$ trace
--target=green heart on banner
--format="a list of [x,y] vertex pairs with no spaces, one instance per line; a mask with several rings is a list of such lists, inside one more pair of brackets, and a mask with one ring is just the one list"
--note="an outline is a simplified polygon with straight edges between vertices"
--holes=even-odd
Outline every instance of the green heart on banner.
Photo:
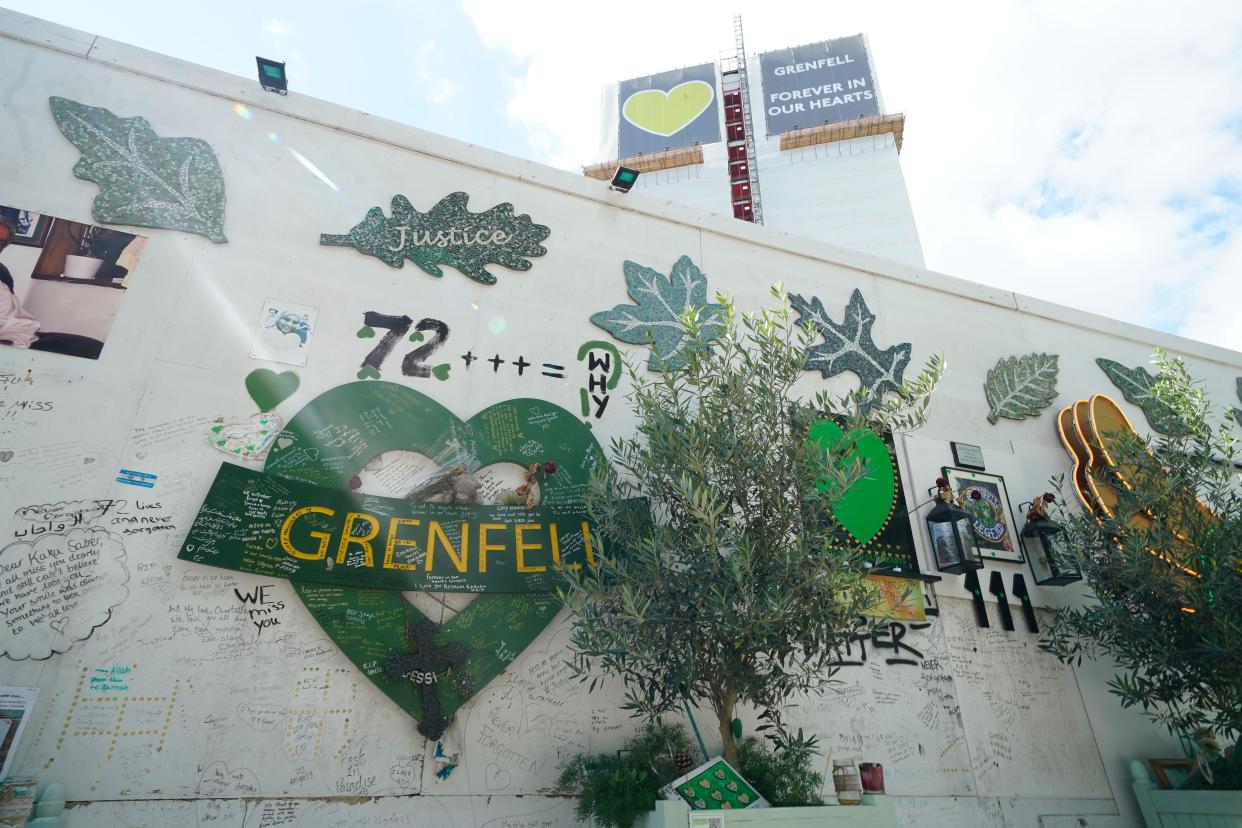
[[[832,507],[833,516],[859,545],[865,545],[883,530],[892,515],[897,496],[897,481],[893,460],[883,439],[871,430],[857,429],[850,434],[851,439],[856,439],[848,456],[841,461],[844,466],[857,461],[863,463],[863,476],[854,483]],[[808,431],[808,441],[825,451],[829,451],[841,444],[845,437],[843,428],[832,420],[818,420]],[[828,483],[819,483],[816,487],[822,492],[828,488]]]
[[690,80],[677,85],[666,92],[656,89],[638,91],[628,97],[622,107],[622,112],[627,121],[645,131],[665,137],[675,134],[690,124],[710,106],[714,98],[714,90],[710,84],[701,80]]
[[[523,465],[554,458],[558,469],[543,482],[542,506],[580,504],[593,470],[608,462],[590,430],[571,413],[549,402],[527,398],[510,400],[490,406],[464,421],[430,398],[410,388],[385,381],[366,381],[337,386],[309,402],[288,424],[268,457],[265,473],[348,490],[348,483],[371,459],[387,451],[402,450],[421,453],[445,468],[464,463],[471,470],[503,461]],[[399,592],[291,581],[296,593],[322,628],[356,667],[390,698],[417,720],[423,717],[422,700],[416,687],[409,679],[394,679],[385,674],[381,664],[394,652],[410,652],[407,631],[425,616]],[[447,718],[498,675],[530,645],[562,607],[554,593],[482,593],[439,629],[434,641],[442,647],[459,641],[471,648],[466,666],[438,684],[442,716]],[[314,436],[329,423],[334,434],[353,434],[362,439],[321,441]]]
[[261,412],[267,413],[294,394],[299,386],[299,377],[292,371],[286,371],[279,374],[265,368],[253,370],[245,379],[245,386],[252,400],[258,405]]

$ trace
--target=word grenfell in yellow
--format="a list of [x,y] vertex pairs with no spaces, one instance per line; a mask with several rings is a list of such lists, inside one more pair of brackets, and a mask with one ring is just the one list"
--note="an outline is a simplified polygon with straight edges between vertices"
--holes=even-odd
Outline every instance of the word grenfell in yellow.
[[[320,515],[330,520],[337,517],[336,509],[311,505],[291,511],[281,525],[279,536],[282,551],[295,558],[308,561],[326,560],[331,552],[335,565],[354,564],[360,559],[366,567],[392,570],[446,572],[487,574],[489,563],[509,570],[505,557],[511,555],[516,573],[538,573],[563,569],[579,569],[582,563],[562,561],[561,539],[564,534],[557,522],[529,523],[480,522],[473,526],[467,521],[452,524],[448,532],[438,520],[373,515],[366,512],[348,511],[331,531],[322,531],[323,519],[310,517]],[[591,532],[587,520],[569,531],[576,535],[580,530],[586,563],[592,567],[597,565]],[[423,550],[422,563],[410,562],[411,555],[397,551],[409,549]],[[298,526],[301,520],[313,525]],[[387,521],[387,527],[381,527],[381,519]],[[604,549],[595,542],[602,556]]]

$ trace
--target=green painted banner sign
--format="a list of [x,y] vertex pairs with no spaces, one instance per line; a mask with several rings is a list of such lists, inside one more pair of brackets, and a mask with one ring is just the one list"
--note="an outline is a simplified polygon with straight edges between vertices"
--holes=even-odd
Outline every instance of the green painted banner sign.
[[182,559],[254,574],[334,585],[389,590],[430,590],[442,592],[548,592],[556,589],[565,570],[595,565],[601,549],[581,505],[555,504],[528,509],[523,506],[484,506],[410,501],[309,484],[225,463],[220,468],[178,556]]

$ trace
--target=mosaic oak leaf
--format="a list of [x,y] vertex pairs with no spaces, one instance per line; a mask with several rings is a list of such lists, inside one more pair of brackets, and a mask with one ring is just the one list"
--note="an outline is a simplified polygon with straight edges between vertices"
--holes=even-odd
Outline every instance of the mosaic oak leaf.
[[[1234,416],[1240,425],[1242,425],[1242,408],[1234,407],[1232,410]],[[1236,389],[1239,400],[1242,401],[1242,377],[1236,378]]]
[[810,323],[825,341],[808,348],[805,370],[819,370],[825,379],[848,371],[859,376],[863,388],[871,390],[876,400],[888,391],[898,391],[903,381],[903,373],[911,358],[912,344],[903,343],[881,350],[874,343],[871,333],[876,317],[868,308],[859,289],[854,289],[848,304],[843,322],[839,324],[831,319],[820,299],[812,296],[809,302],[798,294],[790,294],[791,307],[799,314],[798,324]]
[[83,153],[72,170],[77,177],[99,184],[100,191],[91,204],[94,220],[108,224],[122,224],[184,231],[201,234],[216,242],[227,242],[223,232],[225,188],[220,166],[210,145],[198,138],[169,138],[158,136],[147,120],[141,117],[122,118],[105,109],[89,106],[60,97],[49,97],[49,105],[61,133]]
[[1037,415],[1055,400],[1058,371],[1058,356],[1041,353],[1032,353],[1021,356],[1004,357],[988,372],[984,386],[989,408],[987,419],[993,425],[1002,417],[1014,420],[1020,420]]
[[1126,400],[1142,409],[1152,429],[1166,435],[1176,435],[1180,430],[1176,414],[1167,404],[1153,395],[1152,390],[1158,378],[1141,366],[1129,368],[1115,361],[1104,358],[1097,358],[1096,363],[1120,390]]
[[624,343],[650,345],[651,353],[647,363],[649,370],[661,372],[683,366],[687,361],[686,350],[691,341],[679,320],[680,315],[692,310],[699,311],[704,340],[709,341],[719,338],[724,332],[724,305],[707,302],[707,278],[687,255],[677,260],[668,276],[628,260],[623,265],[628,294],[637,304],[619,304],[609,311],[598,312],[589,317],[593,323]]
[[380,207],[371,208],[362,222],[343,235],[321,233],[320,244],[331,246],[347,246],[379,259],[394,268],[401,268],[407,258],[430,276],[442,277],[441,265],[452,266],[476,282],[489,285],[496,283],[496,277],[485,268],[491,262],[513,270],[526,271],[533,266],[527,257],[544,256],[547,250],[539,244],[551,234],[548,227],[533,223],[529,215],[514,216],[512,203],[502,203],[482,213],[473,213],[467,208],[468,193],[454,192],[444,197],[427,213],[420,213],[405,196],[397,194],[391,201],[392,218],[385,217]]

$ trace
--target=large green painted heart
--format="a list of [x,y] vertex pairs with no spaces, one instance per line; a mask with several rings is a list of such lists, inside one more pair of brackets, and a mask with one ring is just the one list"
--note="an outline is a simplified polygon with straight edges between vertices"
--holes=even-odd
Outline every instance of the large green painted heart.
[[[833,516],[858,544],[865,545],[884,529],[893,511],[897,490],[894,465],[884,440],[874,432],[862,428],[861,433],[851,433],[851,437],[858,437],[844,463],[862,462],[864,469],[863,476],[853,484],[832,507]],[[808,430],[808,440],[824,450],[830,450],[841,444],[845,436],[842,427],[832,420],[819,420]],[[820,491],[827,489],[827,484],[818,484]]]
[[667,93],[657,89],[642,90],[629,96],[621,109],[627,121],[648,132],[665,137],[675,134],[690,124],[709,107],[714,97],[714,91],[711,85],[702,80],[691,80],[674,86]]
[[262,367],[251,372],[245,377],[245,386],[253,401],[258,405],[261,412],[269,412],[293,394],[299,386],[299,377],[292,371],[285,371],[279,374]]
[[[464,421],[432,399],[408,387],[380,380],[349,383],[325,392],[305,406],[288,424],[264,466],[266,472],[321,485],[344,488],[370,459],[388,450],[417,451],[445,466],[463,463],[472,469],[504,461],[525,465],[554,458],[559,468],[543,482],[543,505],[580,503],[592,471],[607,460],[589,429],[568,411],[539,399],[515,399],[492,405]],[[398,592],[292,582],[294,589],[318,623],[362,673],[415,719],[422,719],[421,696],[410,681],[390,679],[380,665],[392,651],[409,651],[405,630],[424,616]],[[448,717],[507,667],[539,634],[560,610],[560,602],[550,593],[490,594],[481,594],[441,628],[437,642],[464,641],[471,649],[467,667],[440,683],[441,714]]]

